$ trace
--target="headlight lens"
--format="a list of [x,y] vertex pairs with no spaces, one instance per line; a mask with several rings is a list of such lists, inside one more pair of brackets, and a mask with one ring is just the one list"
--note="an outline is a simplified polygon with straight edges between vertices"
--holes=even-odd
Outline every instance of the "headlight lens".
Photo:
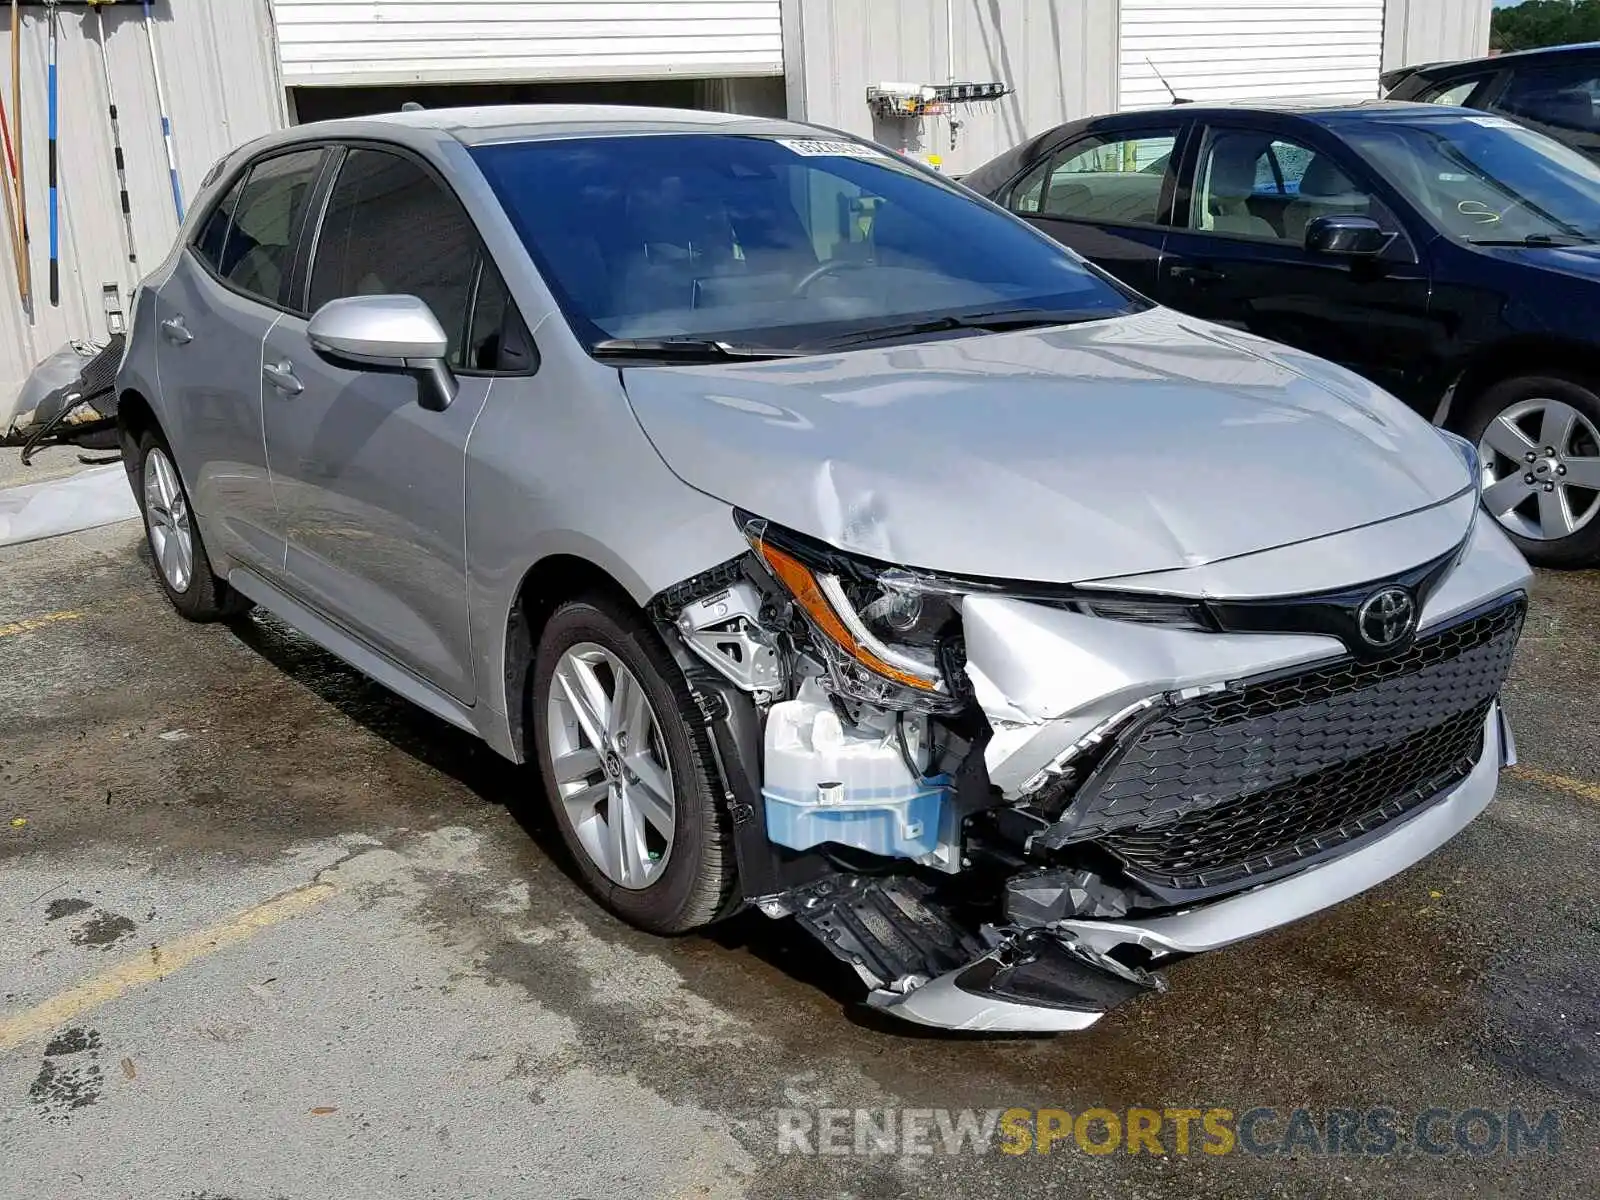
[[875,570],[837,555],[813,557],[797,546],[774,544],[764,520],[745,519],[741,528],[762,561],[822,636],[821,647],[829,656],[837,679],[856,698],[898,707],[944,707],[952,701],[941,663],[941,642],[960,633],[958,597],[900,569]]

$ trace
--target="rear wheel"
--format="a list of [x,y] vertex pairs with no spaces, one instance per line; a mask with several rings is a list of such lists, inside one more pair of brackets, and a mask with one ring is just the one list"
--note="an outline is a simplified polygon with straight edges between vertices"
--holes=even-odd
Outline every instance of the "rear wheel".
[[544,625],[532,674],[532,726],[541,775],[558,826],[588,888],[608,909],[630,923],[655,933],[679,933],[707,923],[720,912],[734,883],[730,840],[703,734],[694,727],[696,709],[678,667],[641,616],[628,603],[601,592],[563,604]]
[[1484,504],[1533,564],[1552,567],[1585,567],[1600,561],[1600,393],[1594,380],[1552,373],[1517,377],[1496,383],[1473,402],[1464,434],[1477,444],[1483,465]]
[[178,612],[192,621],[212,621],[246,612],[252,604],[214,574],[169,445],[157,434],[146,430],[139,439],[131,483],[142,512],[155,575]]

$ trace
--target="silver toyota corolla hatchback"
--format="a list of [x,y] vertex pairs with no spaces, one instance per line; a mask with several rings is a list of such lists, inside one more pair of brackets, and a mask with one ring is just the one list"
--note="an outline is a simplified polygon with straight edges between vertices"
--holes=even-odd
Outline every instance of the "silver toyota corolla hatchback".
[[875,146],[795,123],[660,110],[545,107],[424,112],[301,127],[245,146],[214,169],[174,252],[141,289],[120,383],[125,456],[161,584],[185,617],[213,620],[259,605],[385,685],[517,761],[531,759],[577,866],[600,904],[661,934],[689,930],[747,906],[797,922],[861,974],[873,1005],[927,1025],[994,1030],[1072,1030],[1161,983],[1161,964],[1282,925],[1358,893],[1432,852],[1484,810],[1513,748],[1497,699],[1523,619],[1527,567],[1493,521],[1478,520],[1474,452],[1347,371],[1251,336],[1158,308],[982,199]]

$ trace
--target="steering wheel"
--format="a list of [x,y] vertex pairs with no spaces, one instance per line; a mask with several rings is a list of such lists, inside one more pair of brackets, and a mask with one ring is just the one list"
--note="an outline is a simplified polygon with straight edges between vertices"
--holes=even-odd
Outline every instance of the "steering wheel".
[[796,298],[803,297],[806,293],[817,281],[825,276],[845,270],[863,269],[867,264],[853,259],[829,259],[805,274],[792,288],[791,295]]

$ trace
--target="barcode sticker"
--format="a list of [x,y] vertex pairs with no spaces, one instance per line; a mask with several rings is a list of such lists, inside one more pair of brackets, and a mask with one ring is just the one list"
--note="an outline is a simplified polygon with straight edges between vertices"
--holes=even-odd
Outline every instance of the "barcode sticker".
[[815,139],[780,139],[775,140],[798,155],[867,158],[882,158],[887,157],[883,152],[871,146],[851,141]]

